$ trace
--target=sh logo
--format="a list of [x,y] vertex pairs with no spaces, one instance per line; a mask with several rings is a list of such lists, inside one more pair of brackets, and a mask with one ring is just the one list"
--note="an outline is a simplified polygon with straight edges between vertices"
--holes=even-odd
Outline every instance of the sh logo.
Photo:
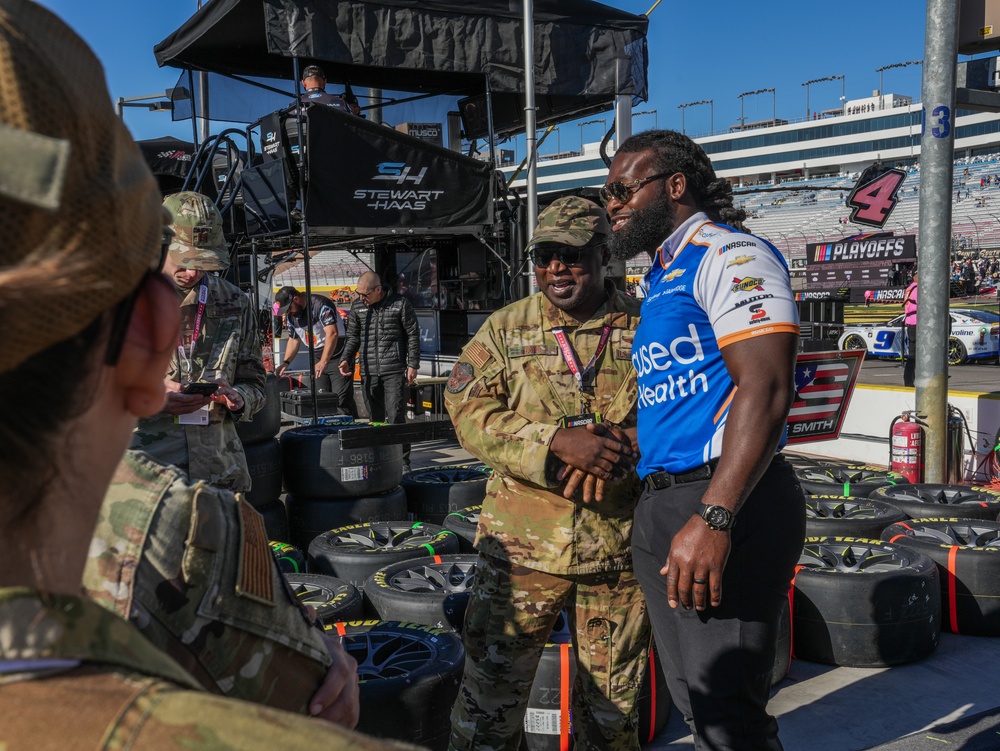
[[274,142],[276,140],[277,136],[276,132],[270,131],[265,134],[265,142],[269,144]]
[[419,185],[422,181],[427,171],[427,167],[423,167],[417,175],[410,175],[411,168],[404,163],[394,163],[387,162],[378,164],[378,174],[372,178],[378,180],[393,181],[398,185],[402,185],[407,181],[413,182],[415,185]]

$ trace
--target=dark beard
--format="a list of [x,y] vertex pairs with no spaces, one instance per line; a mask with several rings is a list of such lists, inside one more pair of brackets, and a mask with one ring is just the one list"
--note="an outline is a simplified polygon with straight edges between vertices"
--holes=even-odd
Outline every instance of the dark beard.
[[623,229],[612,233],[607,243],[612,257],[623,260],[628,260],[643,252],[652,257],[659,246],[676,229],[676,213],[672,205],[664,194],[662,199],[645,208],[635,211]]

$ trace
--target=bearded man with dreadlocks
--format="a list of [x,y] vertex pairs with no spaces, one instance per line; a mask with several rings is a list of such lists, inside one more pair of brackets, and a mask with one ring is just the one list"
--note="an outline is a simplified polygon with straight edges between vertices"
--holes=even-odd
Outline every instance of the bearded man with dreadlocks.
[[779,453],[786,440],[785,424],[793,396],[799,323],[787,267],[780,253],[767,241],[749,234],[742,225],[746,213],[733,207],[731,185],[717,177],[705,152],[684,134],[657,129],[627,139],[617,152],[601,195],[612,225],[611,254],[626,259],[645,251],[654,255],[631,356],[638,375],[638,471],[646,486],[635,513],[633,552],[635,571],[644,592],[660,658],[672,698],[692,730],[698,750],[781,750],[776,720],[766,712],[780,616],[804,537],[804,498],[790,466]]

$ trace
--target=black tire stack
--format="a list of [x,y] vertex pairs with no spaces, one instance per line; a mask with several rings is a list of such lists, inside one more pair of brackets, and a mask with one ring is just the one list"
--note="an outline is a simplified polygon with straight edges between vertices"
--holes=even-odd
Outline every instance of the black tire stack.
[[261,409],[249,420],[236,422],[236,431],[242,443],[252,483],[251,489],[244,494],[245,499],[263,516],[266,530],[270,539],[285,542],[289,541],[288,523],[285,508],[280,499],[282,491],[282,447],[276,437],[281,427],[280,408],[280,396],[278,380],[274,375],[268,375],[265,382],[265,402]]
[[450,734],[450,712],[458,694],[464,667],[464,650],[460,637],[450,631],[411,623],[376,621],[356,621],[327,626],[329,632],[343,634],[345,650],[358,662],[360,705],[360,719],[356,731],[376,737],[402,740],[436,751],[446,751]]
[[438,556],[409,559],[390,564],[378,570],[365,581],[363,589],[366,600],[379,617],[388,621],[395,620],[433,626],[459,632],[463,629],[465,613],[475,580],[478,556],[469,554],[451,554]]
[[403,476],[401,485],[406,492],[408,510],[414,520],[443,525],[448,515],[476,504],[481,504],[485,497],[487,483],[491,473],[490,468],[480,463],[431,466],[414,470]]
[[402,446],[395,445],[356,449],[341,449],[339,435],[341,430],[361,426],[357,423],[302,426],[285,431],[281,436],[281,442],[290,542],[306,550],[317,535],[347,525],[405,518],[406,513],[406,496],[400,485],[402,474]]

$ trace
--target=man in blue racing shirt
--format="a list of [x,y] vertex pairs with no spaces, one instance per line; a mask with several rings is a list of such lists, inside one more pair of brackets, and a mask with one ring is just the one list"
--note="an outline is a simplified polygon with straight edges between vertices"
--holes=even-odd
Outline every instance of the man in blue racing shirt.
[[654,254],[631,356],[638,375],[638,470],[646,485],[637,508],[633,537],[634,567],[647,600],[658,652],[671,694],[693,733],[698,750],[781,750],[776,720],[767,713],[779,618],[804,538],[804,497],[790,466],[777,452],[785,441],[785,424],[794,393],[794,365],[800,328],[786,264],[771,243],[747,233],[741,225],[746,213],[733,207],[731,185],[718,178],[704,150],[681,133],[655,130],[627,139],[617,152],[601,195],[612,224],[611,253],[628,259],[643,251]]

